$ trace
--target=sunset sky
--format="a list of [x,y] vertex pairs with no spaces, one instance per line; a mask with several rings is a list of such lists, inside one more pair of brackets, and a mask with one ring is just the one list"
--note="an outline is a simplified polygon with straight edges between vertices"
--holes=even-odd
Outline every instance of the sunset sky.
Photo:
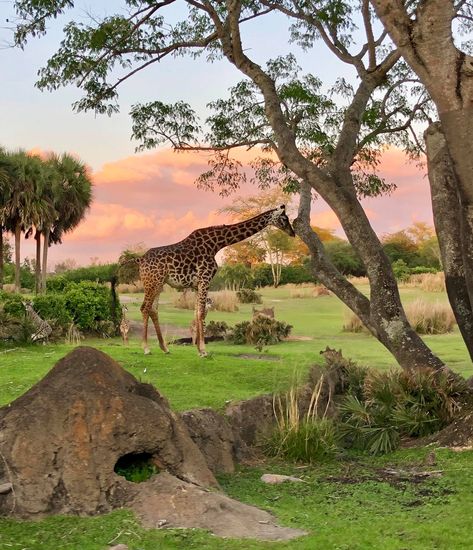
[[[166,148],[139,154],[135,153],[136,144],[130,141],[131,127],[128,113],[133,103],[155,99],[166,101],[186,100],[204,114],[206,103],[225,94],[228,88],[240,80],[240,75],[226,62],[218,62],[212,65],[186,59],[166,60],[153,69],[130,80],[120,93],[121,112],[111,118],[73,112],[70,104],[81,95],[75,88],[61,89],[53,93],[41,92],[34,87],[37,71],[55,50],[61,37],[60,28],[71,18],[72,12],[52,24],[47,37],[33,41],[22,51],[6,47],[11,37],[6,20],[12,20],[11,3],[0,0],[0,62],[2,81],[0,88],[0,145],[10,149],[21,147],[28,150],[67,152],[75,153],[92,168],[94,183],[94,203],[84,222],[71,234],[66,236],[62,245],[50,248],[50,268],[66,258],[72,258],[82,265],[97,257],[103,262],[114,261],[125,247],[141,242],[150,247],[178,241],[196,228],[226,221],[217,211],[231,202],[231,198],[222,199],[217,194],[196,190],[194,179],[207,168],[207,156],[203,153],[176,154]],[[408,162],[400,151],[390,150],[384,156],[379,173],[398,185],[398,189],[392,196],[364,201],[369,218],[378,234],[396,231],[419,221],[432,222],[428,183],[423,172]],[[286,25],[279,19],[275,19],[270,29],[251,28],[246,32],[253,52],[259,62],[269,57],[297,50],[294,45],[288,47]],[[346,68],[335,62],[333,56],[320,46],[320,56],[297,52],[304,66],[331,84],[337,76],[351,77]],[[338,220],[320,199],[314,204],[313,221],[316,225],[333,228],[340,234]],[[117,2],[100,0],[92,4],[96,14],[106,13]],[[23,255],[33,257],[33,242],[23,244]],[[86,18],[84,9],[75,10],[75,16]],[[252,193],[248,186],[243,193]]]

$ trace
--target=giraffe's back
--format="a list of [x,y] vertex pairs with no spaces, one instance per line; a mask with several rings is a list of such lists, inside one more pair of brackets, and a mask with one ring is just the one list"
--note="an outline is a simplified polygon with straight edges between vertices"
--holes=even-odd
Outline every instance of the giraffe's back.
[[201,243],[197,244],[191,236],[176,244],[153,248],[147,251],[140,259],[140,277],[144,285],[165,282],[176,288],[196,288],[198,281],[198,274],[203,271],[212,271],[212,276],[215,271],[215,261],[213,253],[208,251]]

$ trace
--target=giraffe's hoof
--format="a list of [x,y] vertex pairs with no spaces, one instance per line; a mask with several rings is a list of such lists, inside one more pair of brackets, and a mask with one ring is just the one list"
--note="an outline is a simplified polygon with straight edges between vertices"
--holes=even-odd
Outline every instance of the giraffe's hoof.
[[147,355],[151,354],[151,352],[149,348],[147,347],[145,347],[144,350],[144,354]]
[[208,357],[208,353],[205,351],[200,351],[199,354],[200,357],[205,358],[203,357]]

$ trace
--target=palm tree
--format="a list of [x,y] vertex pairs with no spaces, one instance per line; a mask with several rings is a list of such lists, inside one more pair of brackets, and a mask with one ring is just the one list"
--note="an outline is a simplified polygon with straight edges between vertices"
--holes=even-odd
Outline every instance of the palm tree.
[[14,152],[9,152],[5,154],[7,164],[11,164],[10,178],[11,176],[11,188],[3,208],[3,224],[6,230],[14,233],[15,237],[15,289],[18,293],[20,289],[20,257],[21,233],[32,226],[32,218],[37,207],[35,203],[35,198],[34,194],[36,181],[41,178],[42,166],[42,162],[39,157],[30,155],[22,150]]
[[54,206],[55,214],[55,220],[51,223],[44,226],[42,230],[43,236],[42,288],[44,291],[46,284],[47,257],[48,247],[52,244],[61,243],[64,234],[73,230],[82,220],[91,204],[92,198],[92,185],[91,176],[88,168],[82,161],[69,154],[65,153],[59,156],[52,153],[47,160],[51,169],[50,180],[51,184],[49,189]]
[[4,269],[4,238],[6,206],[12,191],[14,176],[14,168],[12,164],[9,160],[5,150],[0,147],[0,289],[3,289]]

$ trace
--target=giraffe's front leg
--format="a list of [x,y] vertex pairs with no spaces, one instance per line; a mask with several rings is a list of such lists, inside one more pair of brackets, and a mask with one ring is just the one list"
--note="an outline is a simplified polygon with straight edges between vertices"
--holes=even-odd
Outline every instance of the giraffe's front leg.
[[208,282],[202,282],[198,287],[196,309],[196,343],[200,356],[204,357],[208,355],[205,348],[205,320],[207,309]]

